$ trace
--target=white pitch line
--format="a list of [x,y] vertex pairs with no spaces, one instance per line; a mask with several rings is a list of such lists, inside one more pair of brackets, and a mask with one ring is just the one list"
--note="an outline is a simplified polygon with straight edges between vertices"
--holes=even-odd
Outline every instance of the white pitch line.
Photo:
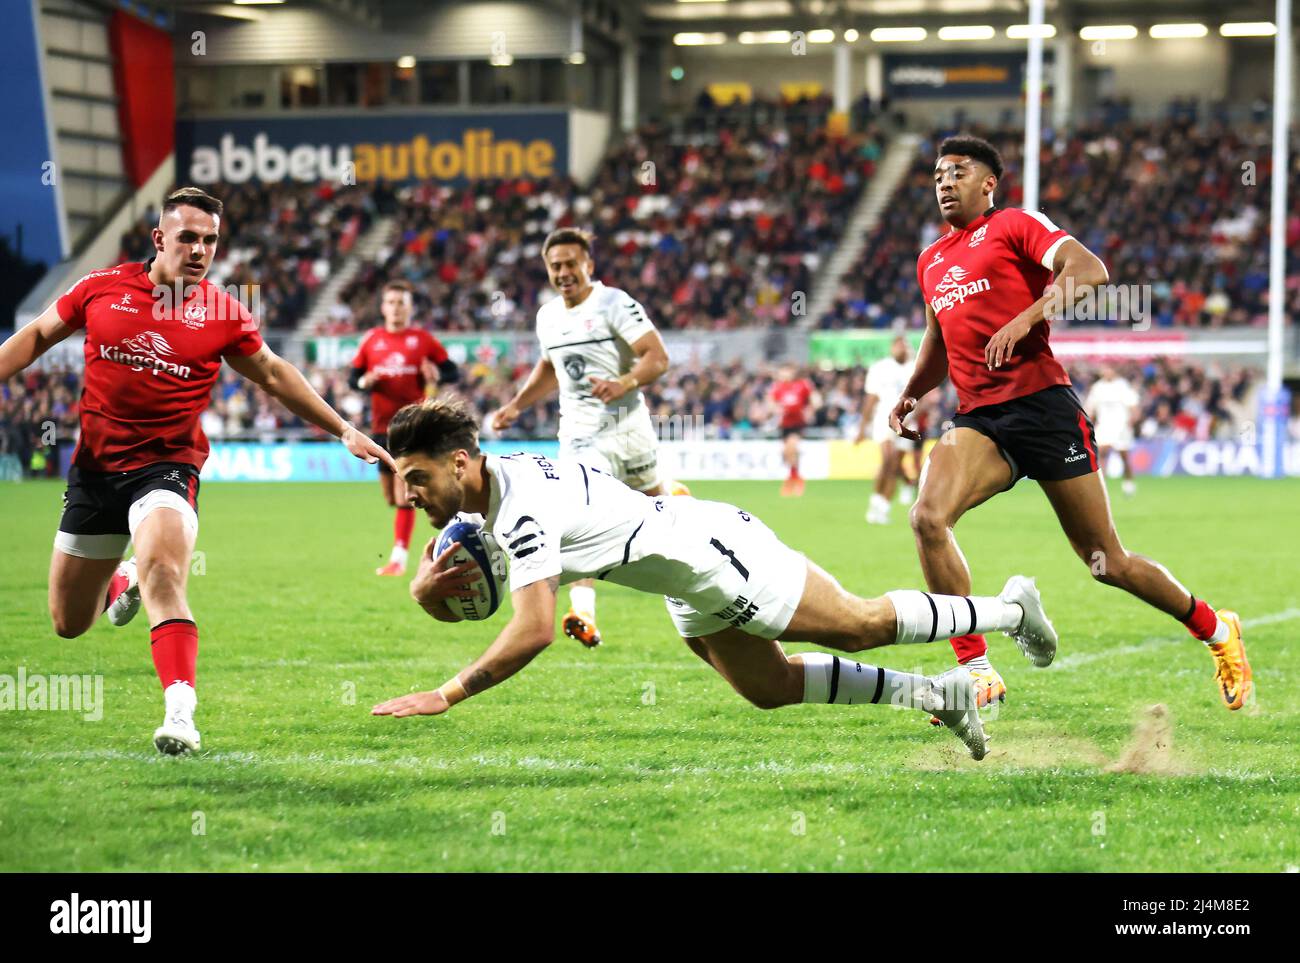
[[[572,771],[593,774],[620,774],[643,779],[669,779],[685,777],[750,776],[858,776],[869,777],[899,771],[893,767],[852,762],[817,762],[801,764],[767,759],[738,765],[712,764],[684,764],[657,766],[634,762],[608,763],[577,759],[478,753],[454,759],[405,755],[388,759],[371,756],[329,756],[322,753],[291,753],[280,755],[263,755],[248,751],[203,753],[181,764],[222,767],[275,768],[308,765],[347,768],[358,767],[373,768],[379,772],[410,771],[418,773],[442,772],[454,775],[456,771],[473,768],[514,769],[532,772]],[[35,763],[65,761],[134,762],[149,765],[177,765],[177,759],[146,751],[94,750],[0,752],[0,759],[12,757]],[[980,772],[981,768],[1003,775],[1046,771],[1053,766],[999,765],[996,760],[992,766],[961,765],[941,772],[962,775]],[[1232,779],[1239,782],[1274,781],[1275,773],[1210,769],[1190,776]],[[1068,769],[1097,770],[1093,764],[1072,760],[1064,764]],[[903,767],[910,771],[933,771],[914,761]],[[946,757],[940,756],[933,761],[943,762]]]
[[[1175,643],[1184,644],[1197,641],[1185,632],[1180,635],[1150,638],[1138,644],[1117,646],[1098,652],[1080,653],[1066,656],[1056,661],[1052,667],[1063,670],[1070,670],[1095,662],[1117,656],[1147,653]],[[1279,612],[1242,620],[1242,624],[1245,629],[1294,620],[1300,617],[1300,608],[1290,608]]]

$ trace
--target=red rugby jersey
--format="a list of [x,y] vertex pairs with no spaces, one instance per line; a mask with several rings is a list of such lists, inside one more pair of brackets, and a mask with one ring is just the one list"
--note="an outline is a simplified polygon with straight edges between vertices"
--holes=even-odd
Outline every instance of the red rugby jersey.
[[917,281],[942,330],[951,378],[959,398],[959,412],[1028,395],[1053,385],[1070,385],[1068,374],[1049,347],[1050,322],[1045,320],[1034,326],[999,369],[989,370],[985,360],[985,345],[1000,328],[1042,296],[1052,277],[1051,264],[1057,247],[1071,236],[1040,213],[1015,209],[991,209],[962,230],[955,228],[922,251],[917,262]]
[[781,409],[780,428],[784,430],[804,427],[806,423],[806,408],[813,392],[812,386],[808,380],[800,378],[786,381],[777,381],[771,389],[771,397]]
[[157,289],[148,276],[150,262],[124,264],[87,274],[56,301],[59,318],[72,329],[84,329],[85,368],[80,406],[80,439],[72,461],[83,470],[124,472],[160,462],[181,462],[201,470],[210,448],[199,422],[220,372],[223,355],[252,355],[264,344],[251,313],[237,300],[206,280],[186,287],[183,302],[176,305],[176,287]]
[[372,429],[375,434],[385,434],[390,420],[402,406],[420,401],[424,395],[425,381],[421,373],[421,362],[427,358],[437,366],[448,360],[448,353],[438,339],[423,329],[412,327],[392,333],[380,326],[369,331],[360,342],[350,367],[362,369],[376,378],[371,390]]

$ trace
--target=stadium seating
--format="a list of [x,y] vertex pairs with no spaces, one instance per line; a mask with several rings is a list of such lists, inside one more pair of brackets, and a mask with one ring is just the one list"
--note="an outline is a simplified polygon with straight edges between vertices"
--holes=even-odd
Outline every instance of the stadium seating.
[[661,128],[645,128],[609,153],[586,191],[563,179],[544,182],[481,182],[463,190],[425,185],[401,190],[396,237],[380,261],[365,266],[320,333],[338,333],[377,322],[377,292],[388,277],[404,277],[417,287],[417,314],[438,330],[529,329],[547,284],[539,247],[549,230],[571,224],[595,229],[597,276],[637,296],[660,327],[722,329],[751,324],[787,325],[811,288],[814,269],[835,247],[848,216],[884,145],[879,131],[838,139],[796,123],[781,127],[715,124],[709,131],[682,136]]

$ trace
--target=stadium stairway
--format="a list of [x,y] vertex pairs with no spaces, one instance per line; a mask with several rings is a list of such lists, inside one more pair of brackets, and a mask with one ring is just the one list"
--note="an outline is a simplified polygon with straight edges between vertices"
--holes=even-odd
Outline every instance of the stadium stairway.
[[871,232],[875,229],[889,202],[913,163],[922,136],[914,133],[901,133],[894,136],[879,164],[875,175],[860,199],[846,227],[842,242],[818,273],[814,282],[814,294],[802,327],[815,327],[834,303],[840,280],[857,261]]
[[339,294],[353,281],[365,263],[379,260],[379,255],[392,236],[396,223],[396,216],[376,218],[366,233],[359,238],[346,259],[318,290],[294,333],[285,342],[282,349],[290,359],[300,363],[305,357],[305,345],[322,322],[328,320],[331,307],[337,302]]

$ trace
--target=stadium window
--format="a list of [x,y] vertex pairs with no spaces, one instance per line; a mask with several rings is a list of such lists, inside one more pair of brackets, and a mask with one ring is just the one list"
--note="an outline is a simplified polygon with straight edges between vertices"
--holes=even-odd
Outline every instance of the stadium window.
[[216,72],[209,68],[189,68],[181,67],[177,69],[178,93],[178,113],[185,114],[214,110],[219,108],[218,98],[219,86]]
[[384,105],[389,102],[391,76],[393,69],[391,64],[383,62],[373,62],[360,65],[361,79],[361,96],[359,104],[367,107]]
[[537,61],[539,82],[535,88],[537,102],[548,104],[569,104],[569,83],[576,73],[584,70],[586,65],[571,65],[560,59]]
[[471,102],[478,104],[498,104],[517,103],[528,99],[527,75],[530,67],[535,67],[535,62],[517,60],[507,66],[494,66],[485,60],[471,62],[470,80]]
[[325,69],[327,101],[330,106],[352,106],[360,103],[360,86],[359,65],[354,63],[335,63],[327,65]]
[[459,102],[459,75],[458,64],[454,62],[425,62],[417,65],[419,102],[423,104],[454,104]]
[[242,65],[223,68],[219,68],[222,74],[222,88],[228,91],[228,99],[225,106],[240,109],[258,109],[270,107],[275,103],[276,89],[278,83],[277,68],[258,65]]
[[320,106],[322,102],[322,68],[306,65],[285,66],[281,71],[281,92],[280,107],[285,108],[308,107]]
[[390,63],[371,64],[387,78],[387,96],[386,103],[398,105],[411,105],[417,103],[418,90],[416,80],[416,71],[414,66],[406,67]]

